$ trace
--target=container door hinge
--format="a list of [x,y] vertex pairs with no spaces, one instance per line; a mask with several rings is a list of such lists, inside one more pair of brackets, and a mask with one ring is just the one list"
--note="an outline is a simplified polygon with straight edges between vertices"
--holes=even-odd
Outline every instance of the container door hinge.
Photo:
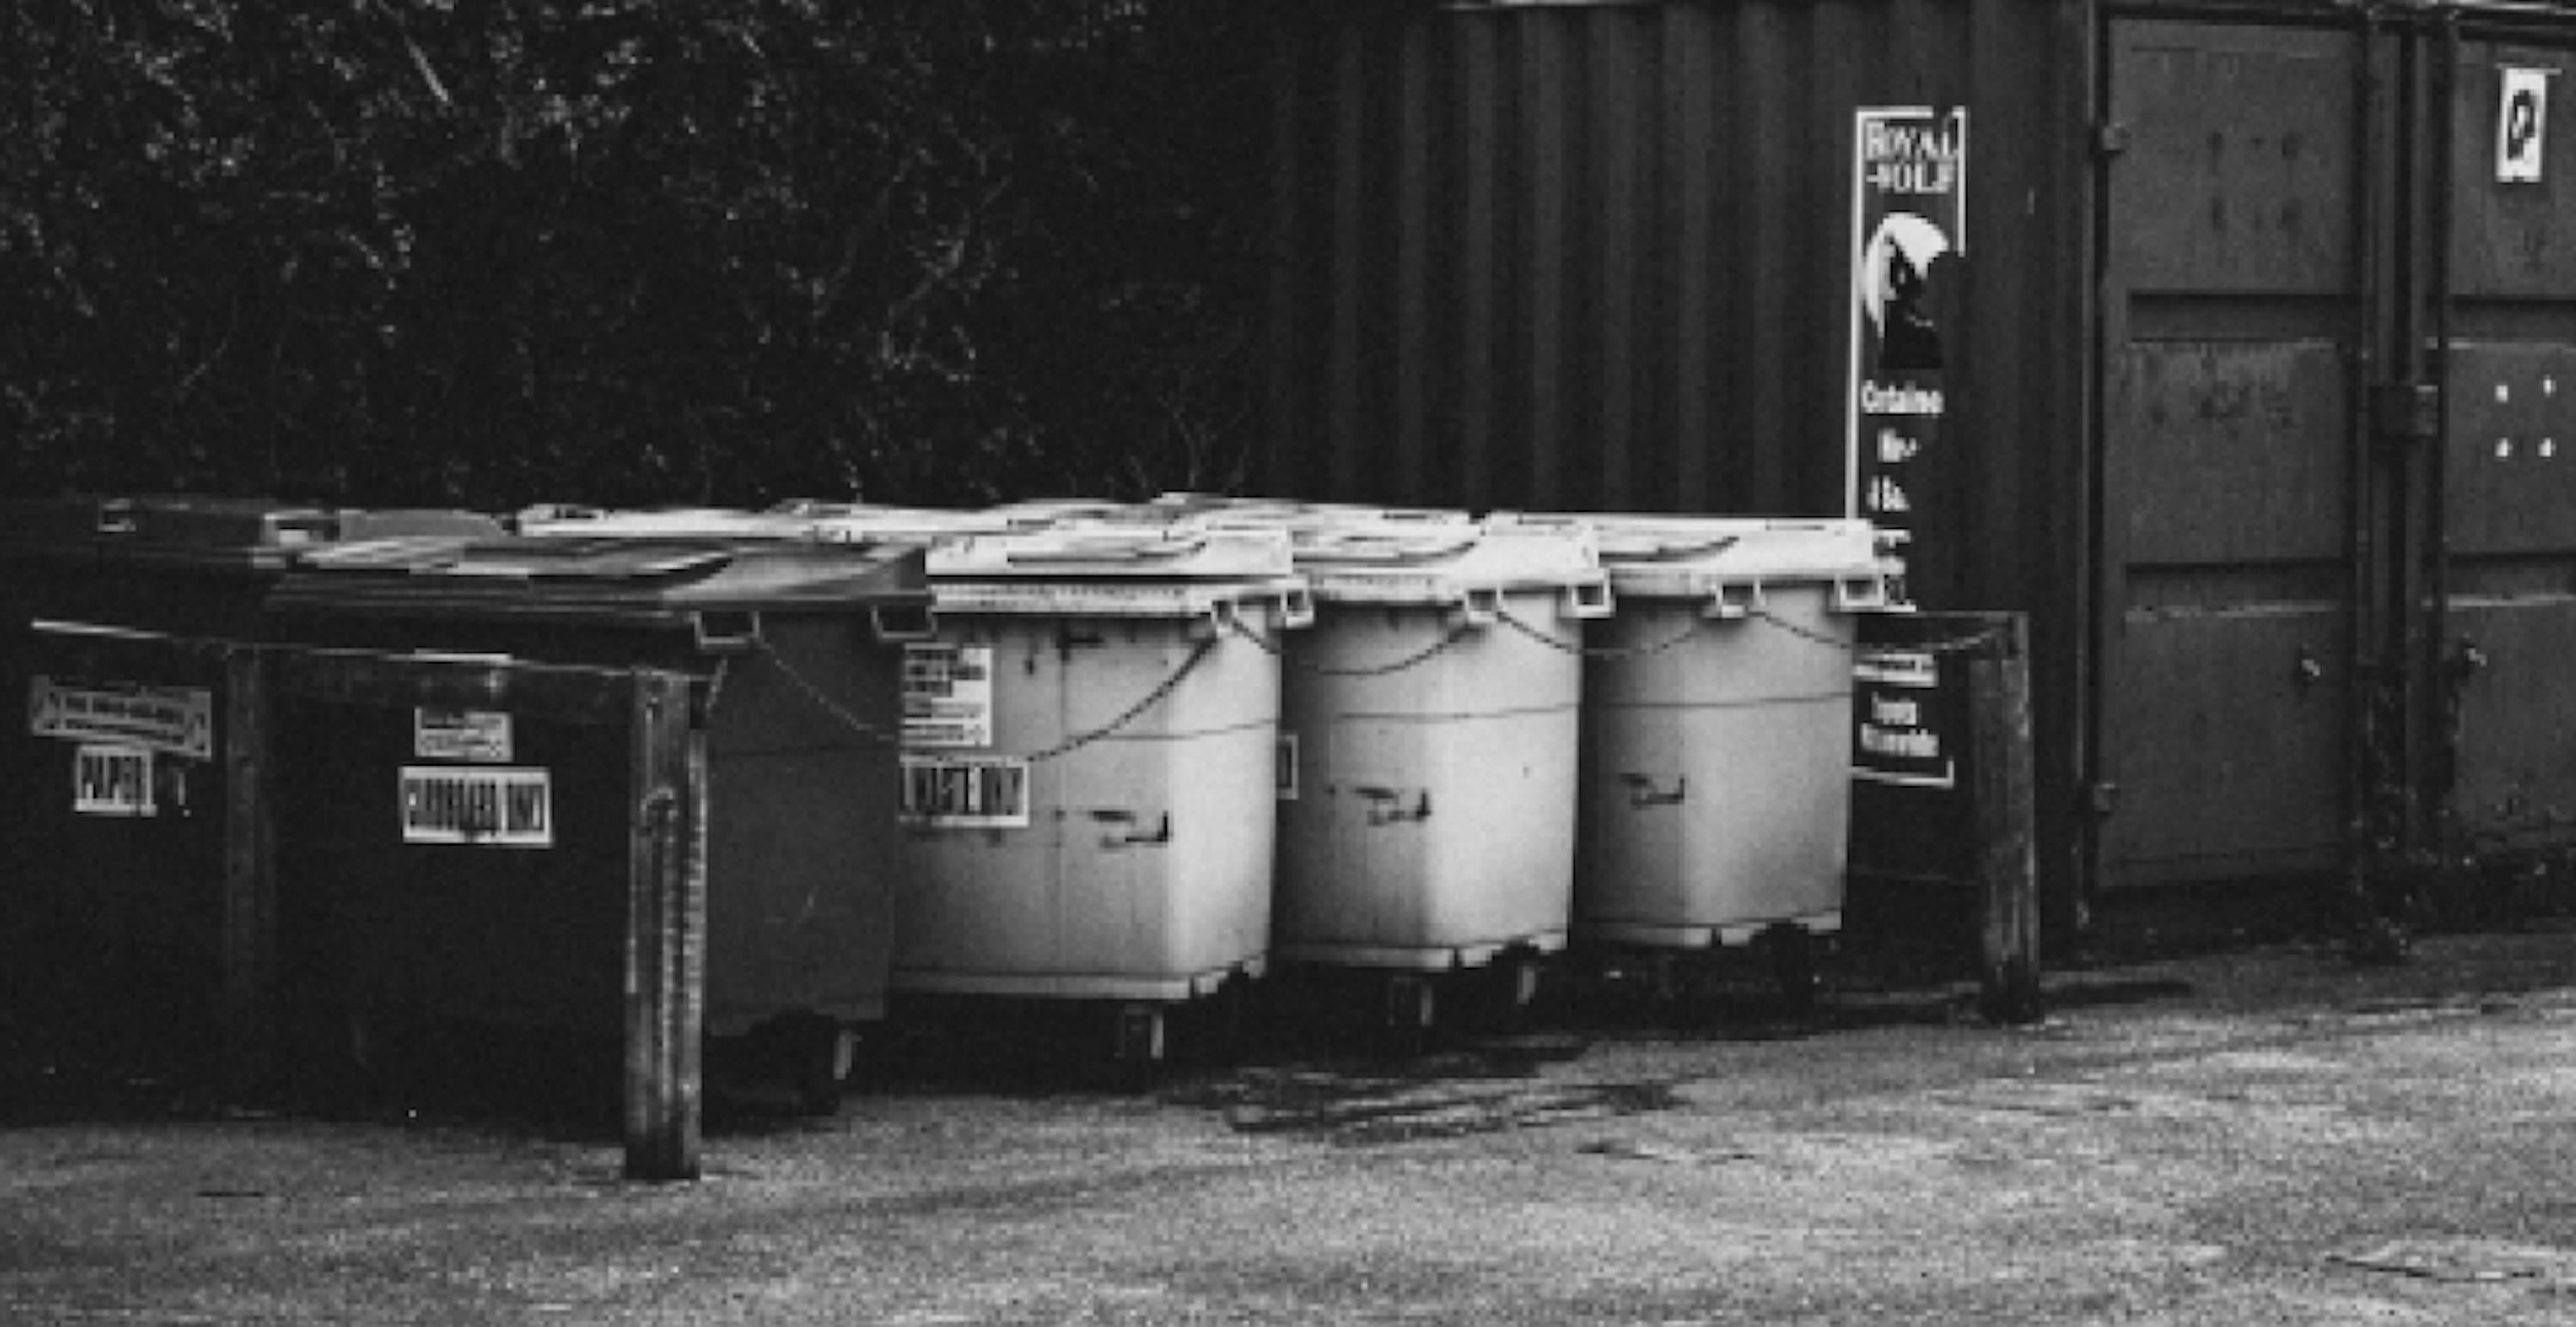
[[2132,127],[2124,121],[2102,121],[2092,127],[2092,149],[2096,159],[2108,159],[2126,152],[2131,146],[2133,135]]
[[2443,418],[2442,390],[2437,384],[2411,380],[2384,384],[2375,391],[2374,413],[2378,436],[2387,444],[2411,446],[2432,444],[2441,436]]

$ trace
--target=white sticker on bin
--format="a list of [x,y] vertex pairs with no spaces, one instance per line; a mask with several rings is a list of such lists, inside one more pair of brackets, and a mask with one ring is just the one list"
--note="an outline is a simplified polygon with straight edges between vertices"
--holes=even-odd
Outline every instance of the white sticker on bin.
[[214,708],[212,692],[207,689],[160,687],[123,682],[68,684],[38,674],[30,679],[30,733],[36,737],[134,746],[200,759],[212,759]]
[[506,712],[478,710],[417,707],[414,713],[414,754],[418,759],[483,763],[505,763],[514,759],[514,731],[512,717]]
[[521,848],[547,848],[553,845],[550,774],[547,769],[479,766],[403,766],[399,774],[403,842],[420,844],[461,844]]
[[936,642],[918,642],[905,645],[902,686],[903,716],[902,743],[908,748],[974,748],[991,746],[994,739],[994,650],[989,646],[965,646]]
[[906,754],[901,757],[903,778],[900,814],[905,824],[942,828],[1026,828],[1030,823],[1030,763],[1022,758]]
[[137,746],[81,744],[75,751],[73,811],[86,816],[151,817],[158,814],[154,792],[153,751]]

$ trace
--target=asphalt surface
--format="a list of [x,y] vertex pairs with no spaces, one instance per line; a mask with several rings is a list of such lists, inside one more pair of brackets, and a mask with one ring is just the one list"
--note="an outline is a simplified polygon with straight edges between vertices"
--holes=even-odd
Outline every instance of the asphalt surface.
[[1534,1026],[1396,1054],[1295,1037],[1226,1067],[1180,1067],[1144,1088],[1109,1084],[1026,1037],[939,1037],[888,1057],[830,1118],[797,1117],[748,1093],[711,1109],[703,1182],[656,1187],[622,1182],[617,1132],[596,1119],[424,1091],[343,1113],[223,1111],[150,1082],[73,1096],[0,1102],[0,1323],[1215,1323],[2576,1324],[2576,930],[2427,938],[2406,965],[2360,968],[2329,947],[2276,946],[2051,973],[2049,1022],[2021,1030],[1980,1024],[1964,985],[1880,989],[1848,978],[1810,1015],[1723,990],[1704,1014],[1597,991]]

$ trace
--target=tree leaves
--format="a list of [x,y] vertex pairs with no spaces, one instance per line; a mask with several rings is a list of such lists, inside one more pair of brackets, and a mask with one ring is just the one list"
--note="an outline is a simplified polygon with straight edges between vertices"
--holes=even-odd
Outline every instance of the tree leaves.
[[796,493],[944,502],[1039,490],[1204,484],[1242,444],[1257,174],[1258,67],[1230,5],[1194,0],[982,0],[978,3],[649,3],[645,0],[359,0],[340,6],[270,6],[241,0],[49,0],[1,18],[0,297],[13,312],[0,345],[0,484],[14,490],[212,488],[366,502],[756,502]]

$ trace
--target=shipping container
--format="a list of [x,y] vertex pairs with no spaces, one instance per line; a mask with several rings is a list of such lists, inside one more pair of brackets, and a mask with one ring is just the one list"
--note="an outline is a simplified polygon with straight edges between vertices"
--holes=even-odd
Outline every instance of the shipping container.
[[1302,5],[1279,20],[1273,78],[1274,227],[1263,492],[1331,501],[1873,519],[1889,531],[1913,601],[1928,608],[2024,610],[2032,620],[2042,874],[2057,924],[2170,887],[2419,878],[2426,863],[2563,857],[2576,824],[2576,604],[2576,245],[2565,242],[2576,108],[2558,76],[2576,60],[2576,12],[2538,5],[1867,0]]

